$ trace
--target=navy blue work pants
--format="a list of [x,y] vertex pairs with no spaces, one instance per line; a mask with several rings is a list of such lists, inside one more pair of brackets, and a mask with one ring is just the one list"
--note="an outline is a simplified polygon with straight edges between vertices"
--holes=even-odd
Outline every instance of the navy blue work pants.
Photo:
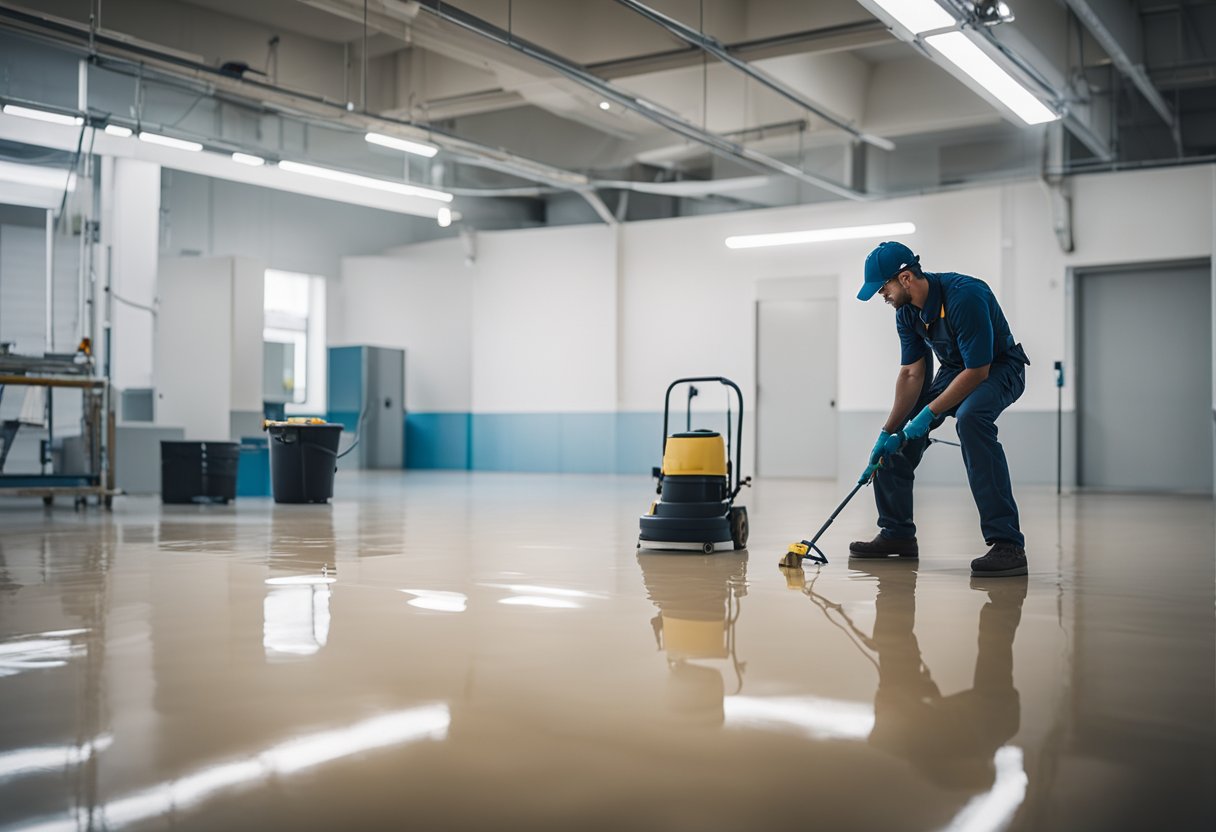
[[[1017,505],[1014,501],[1006,457],[997,435],[996,418],[1021,395],[1025,386],[1025,367],[1021,362],[997,361],[990,366],[989,376],[954,409],[938,416],[931,425],[930,432],[941,426],[948,415],[955,417],[969,484],[980,515],[983,536],[988,545],[1004,540],[1023,548],[1024,537],[1020,530]],[[879,517],[878,525],[885,537],[912,538],[916,533],[913,517],[913,493],[914,473],[928,444],[928,436],[907,443],[901,451],[890,456],[873,480]],[[919,412],[946,389],[960,371],[942,366],[906,418]]]

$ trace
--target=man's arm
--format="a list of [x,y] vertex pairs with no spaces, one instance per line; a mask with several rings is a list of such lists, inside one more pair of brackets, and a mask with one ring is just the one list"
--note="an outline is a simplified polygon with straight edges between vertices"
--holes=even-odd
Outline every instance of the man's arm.
[[[901,366],[897,380],[894,403],[883,430],[892,435],[902,428],[910,412],[915,405],[922,391],[925,375],[925,359],[922,357],[913,363]],[[956,379],[938,400],[945,397],[955,385]]]
[[989,377],[990,363],[980,367],[962,370],[939,396],[928,405],[935,416],[939,416],[958,405],[984,381]]

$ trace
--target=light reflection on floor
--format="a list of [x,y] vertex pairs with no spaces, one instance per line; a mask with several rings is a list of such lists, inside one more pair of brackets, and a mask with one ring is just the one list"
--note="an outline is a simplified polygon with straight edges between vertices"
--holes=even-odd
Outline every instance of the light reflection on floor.
[[1018,492],[1032,565],[1028,578],[971,580],[966,562],[980,551],[974,510],[964,489],[924,488],[918,494],[922,562],[848,563],[847,541],[872,534],[872,509],[862,501],[842,515],[823,542],[832,563],[799,571],[777,568],[787,543],[816,529],[846,487],[834,483],[761,481],[747,496],[752,529],[749,551],[708,556],[637,553],[636,520],[653,492],[645,478],[409,472],[341,475],[333,506],[282,506],[246,499],[231,507],[164,507],[150,499],[123,499],[110,516],[9,500],[0,507],[0,828],[267,828],[620,829],[1036,829],[1211,828],[1216,822],[1216,634],[1213,623],[1216,536],[1211,499]]

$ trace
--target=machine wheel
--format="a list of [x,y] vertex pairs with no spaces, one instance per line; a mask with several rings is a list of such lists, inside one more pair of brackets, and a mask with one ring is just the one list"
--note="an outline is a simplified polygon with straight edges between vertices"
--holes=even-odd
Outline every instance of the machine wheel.
[[713,553],[714,549],[714,543],[708,542],[702,544],[702,549],[705,554],[709,554]]
[[740,550],[746,548],[749,532],[749,527],[746,507],[738,506],[740,507],[732,507],[730,511],[730,525],[733,544],[735,550]]

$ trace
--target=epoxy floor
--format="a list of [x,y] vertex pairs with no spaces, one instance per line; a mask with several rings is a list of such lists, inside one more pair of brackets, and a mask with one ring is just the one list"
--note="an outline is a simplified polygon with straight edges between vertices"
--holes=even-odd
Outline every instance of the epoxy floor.
[[812,534],[850,486],[844,483],[768,481],[745,493],[752,526],[751,551],[710,556],[637,554],[636,518],[653,497],[652,481],[631,477],[396,472],[340,475],[333,506],[281,506],[245,499],[230,507],[164,507],[153,499],[120,499],[113,514],[0,500],[0,828],[76,829],[767,830],[1179,830],[1216,828],[1216,544],[1212,499],[1018,492],[1031,557],[1029,578],[973,581],[966,562],[981,551],[975,512],[966,489],[919,488],[921,561],[849,565],[846,542],[873,533],[872,498],[863,491],[824,538],[831,564],[791,574],[777,565],[789,541]]

